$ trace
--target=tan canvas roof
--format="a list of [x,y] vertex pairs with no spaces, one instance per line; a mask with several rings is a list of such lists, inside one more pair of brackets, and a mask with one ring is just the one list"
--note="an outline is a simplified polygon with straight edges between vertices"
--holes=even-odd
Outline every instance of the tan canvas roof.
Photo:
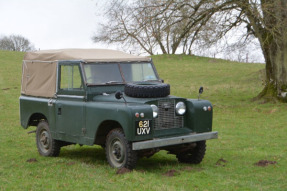
[[150,61],[151,59],[147,57],[137,56],[132,55],[119,51],[114,50],[98,49],[62,49],[60,50],[46,50],[26,53],[23,63],[22,85],[21,90],[21,94],[42,97],[46,97],[50,98],[54,96],[56,92],[57,65],[58,61],[63,60],[82,60],[88,62],[110,62],[133,61]]
[[67,60],[81,60],[89,62],[109,62],[130,61],[150,61],[150,57],[137,56],[129,54],[119,51],[115,50],[101,49],[59,49],[57,50],[44,50],[26,53],[24,60],[45,61]]

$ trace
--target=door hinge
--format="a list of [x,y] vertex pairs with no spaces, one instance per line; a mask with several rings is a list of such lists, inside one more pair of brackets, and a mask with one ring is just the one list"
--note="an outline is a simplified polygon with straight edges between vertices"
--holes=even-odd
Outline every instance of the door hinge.
[[54,106],[52,105],[56,102],[55,101],[54,99],[49,99],[48,104],[48,106]]

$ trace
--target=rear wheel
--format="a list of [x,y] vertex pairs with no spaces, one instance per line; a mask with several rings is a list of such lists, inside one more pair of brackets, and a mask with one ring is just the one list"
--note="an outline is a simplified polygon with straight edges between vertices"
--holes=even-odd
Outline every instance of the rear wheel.
[[106,141],[105,150],[106,148],[106,157],[110,165],[111,166],[115,168],[125,168],[132,169],[135,167],[137,160],[137,156],[136,151],[132,151],[132,144],[127,141],[123,132],[121,129],[113,129],[115,130],[111,130],[107,136]]
[[48,123],[45,121],[40,121],[37,127],[36,134],[36,141],[38,152],[43,156],[58,156],[60,152],[60,143],[56,140],[53,139],[51,135]]
[[193,148],[187,151],[176,154],[176,156],[179,162],[186,163],[195,164],[199,164],[203,159],[205,154],[206,148],[206,141],[198,141],[200,142],[196,142],[196,147]]

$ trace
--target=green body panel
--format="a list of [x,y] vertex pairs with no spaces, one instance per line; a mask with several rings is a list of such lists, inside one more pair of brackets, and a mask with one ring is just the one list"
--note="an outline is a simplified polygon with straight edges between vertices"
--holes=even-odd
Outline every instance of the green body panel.
[[55,103],[55,112],[54,112],[56,120],[56,133],[55,138],[57,139],[75,143],[79,143],[84,144],[85,141],[83,131],[82,133],[82,128],[85,128],[85,124],[84,113],[85,103],[83,99],[79,98],[59,98]]
[[[97,132],[99,126],[103,123],[107,121],[113,121],[118,123],[123,129],[126,136],[127,140],[132,141],[136,141],[148,139],[152,139],[152,132],[150,135],[146,135],[139,137],[135,137],[135,121],[140,120],[152,120],[152,110],[150,106],[142,104],[135,104],[129,103],[129,104],[113,102],[88,102],[86,106],[86,122],[87,134],[90,138],[94,138]],[[143,118],[136,119],[134,113],[141,112],[145,113],[145,117]],[[112,128],[117,128],[116,126]]]
[[48,103],[50,99],[42,98],[38,98],[26,96],[20,96],[19,101],[20,99],[20,122],[22,127],[26,129],[27,129],[29,125],[28,124],[32,116],[40,114],[44,116],[48,119],[49,119],[49,126],[50,124],[52,131],[55,126],[55,119],[54,110],[54,106],[50,107],[48,107]]
[[[138,141],[164,137],[177,136],[192,133],[197,133],[208,132],[212,130],[212,111],[204,111],[203,106],[211,106],[211,102],[204,100],[186,100],[187,110],[184,119],[184,128],[177,128],[158,130],[154,130],[152,124],[151,133],[147,135],[136,136],[135,121],[142,120],[150,120],[153,125],[152,109],[149,105],[159,99],[137,98],[126,97],[127,103],[125,103],[123,99],[119,100],[115,99],[114,94],[109,95],[99,95],[94,97],[94,101],[84,101],[84,98],[58,98],[52,106],[48,106],[49,99],[37,98],[22,96],[20,98],[20,107],[21,125],[27,129],[29,120],[33,114],[40,113],[46,117],[49,123],[53,135],[55,139],[82,144],[93,145],[98,129],[103,122],[110,121],[117,122],[123,129],[128,140],[131,141]],[[134,114],[137,113],[144,113],[144,118],[136,118]],[[172,96],[168,96],[168,99],[183,99]],[[149,100],[149,104],[145,103]]]
[[[212,106],[210,102],[206,100],[200,100],[188,99],[186,103],[187,105],[187,111],[185,119],[188,127],[189,128],[193,130],[193,132],[199,133],[212,131],[212,124],[213,110]],[[207,107],[209,106],[211,107],[211,111],[205,111],[204,112],[203,107]]]

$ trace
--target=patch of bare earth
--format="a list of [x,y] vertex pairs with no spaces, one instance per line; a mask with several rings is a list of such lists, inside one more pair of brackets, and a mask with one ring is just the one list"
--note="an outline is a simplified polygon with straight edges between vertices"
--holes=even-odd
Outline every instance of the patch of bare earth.
[[277,162],[275,161],[261,160],[256,163],[253,164],[256,166],[265,167],[269,165],[277,164]]
[[220,158],[216,163],[217,166],[225,166],[227,162],[227,161],[222,158]]
[[66,164],[69,166],[74,165],[76,163],[74,162],[70,162]]
[[145,175],[146,171],[142,170],[137,170],[137,172],[142,173],[144,173]]
[[131,171],[131,170],[126,168],[122,168],[118,170],[117,170],[116,174],[124,174],[132,172]]
[[188,166],[181,169],[181,170],[190,172],[194,171],[199,172],[205,169],[203,168],[196,168]]
[[271,110],[267,113],[271,114],[276,112],[278,110],[275,108]]
[[171,177],[176,175],[181,174],[179,172],[173,169],[171,170],[170,170],[163,174],[165,176]]
[[36,158],[31,158],[26,161],[27,162],[31,163],[38,162]]

